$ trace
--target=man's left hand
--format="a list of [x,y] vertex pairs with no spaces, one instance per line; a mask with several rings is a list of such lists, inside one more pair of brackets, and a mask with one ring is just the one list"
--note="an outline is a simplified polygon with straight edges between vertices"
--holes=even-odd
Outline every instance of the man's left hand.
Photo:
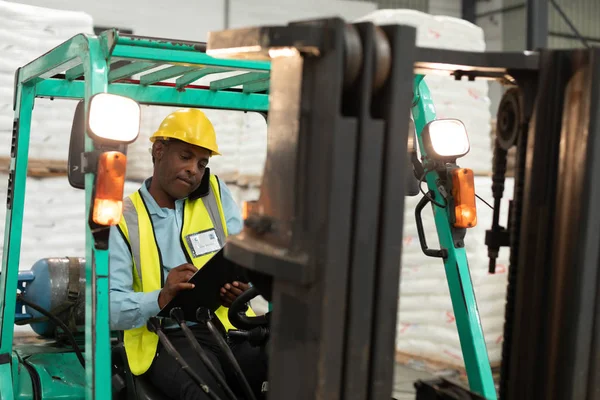
[[235,281],[230,284],[226,284],[220,289],[220,293],[222,304],[226,307],[230,307],[234,300],[245,291],[251,287],[247,284],[242,282]]

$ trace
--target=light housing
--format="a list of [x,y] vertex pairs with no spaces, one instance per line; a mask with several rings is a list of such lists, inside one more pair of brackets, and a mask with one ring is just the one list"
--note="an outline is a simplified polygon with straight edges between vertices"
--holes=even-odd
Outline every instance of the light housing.
[[453,226],[456,228],[463,228],[465,229],[475,227],[477,223],[476,196],[475,191],[474,174],[472,170],[464,168],[456,168],[449,171],[452,182],[452,186],[453,210],[449,211],[453,213]]
[[98,161],[95,190],[92,213],[92,219],[94,223],[103,226],[109,226],[118,224],[121,218],[123,209],[123,197],[126,169],[127,158],[123,153],[116,151],[108,151],[100,154]]
[[89,109],[87,117],[87,130],[90,136],[97,141],[124,144],[128,144],[134,142],[137,138],[139,134],[141,121],[141,108],[138,102],[130,98],[122,96],[106,93],[100,93],[91,97],[89,104]]
[[470,149],[470,145],[468,135],[464,124],[459,119],[439,119],[430,122],[424,127],[422,135],[423,144],[428,157],[441,161],[452,162],[468,153]]

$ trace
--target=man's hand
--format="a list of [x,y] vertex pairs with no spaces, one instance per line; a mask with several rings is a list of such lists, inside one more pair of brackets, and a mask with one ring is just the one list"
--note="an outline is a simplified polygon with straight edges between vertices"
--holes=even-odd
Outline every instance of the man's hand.
[[226,284],[221,288],[220,293],[222,303],[224,307],[230,307],[234,300],[245,291],[251,287],[247,284],[242,282],[235,281],[231,284]]
[[179,291],[193,289],[195,285],[186,282],[199,270],[194,265],[186,263],[172,269],[168,274],[167,279],[163,288],[160,292],[158,298],[158,304],[161,309],[172,300]]

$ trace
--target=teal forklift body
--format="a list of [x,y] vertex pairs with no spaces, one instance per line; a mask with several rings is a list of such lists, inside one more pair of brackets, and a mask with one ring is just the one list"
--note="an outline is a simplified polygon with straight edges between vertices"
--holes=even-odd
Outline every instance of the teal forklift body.
[[[447,250],[447,256],[444,260],[444,265],[463,355],[470,388],[488,399],[496,399],[497,397],[478,309],[471,279],[466,251],[464,247],[456,247],[452,232],[450,221],[449,207],[441,207],[436,204],[432,204],[435,223],[441,248]],[[426,160],[428,156],[424,146],[422,133],[425,126],[436,118],[435,106],[423,75],[415,76],[412,114],[414,119],[417,136],[422,158]],[[438,187],[439,174],[434,170],[426,171],[425,177],[429,191],[433,192],[433,197],[437,199],[443,198]]]
[[[69,351],[15,352],[13,346],[17,285],[21,244],[32,110],[36,98],[84,100],[87,113],[90,99],[96,93],[112,93],[129,97],[143,104],[266,112],[269,108],[269,61],[225,60],[212,58],[195,44],[157,39],[122,36],[112,29],[98,36],[78,35],[18,70],[16,78],[15,117],[2,265],[0,284],[0,357],[8,358],[0,365],[0,394],[2,398],[27,398],[33,394],[30,372],[33,368],[39,376],[43,399],[64,398],[111,399],[111,335],[109,324],[108,250],[96,250],[90,228],[86,225],[86,270],[85,371],[79,367],[75,354]],[[449,251],[444,262],[470,385],[472,389],[490,399],[497,398],[464,248],[456,248],[452,240],[448,210],[432,205],[441,246]],[[422,75],[415,78],[415,105],[412,110],[421,151],[425,158],[421,133],[425,125],[436,118],[434,105]],[[238,75],[212,81],[207,87],[193,84],[207,75],[239,71]],[[86,215],[89,215],[95,176],[91,173],[86,175]],[[427,187],[438,196],[436,171],[429,171],[426,176]],[[90,138],[86,136],[86,151],[92,151],[94,146]]]
[[[14,326],[17,303],[16,297],[22,234],[26,181],[28,165],[31,119],[35,98],[84,100],[87,113],[90,99],[96,93],[113,93],[129,97],[143,104],[222,109],[268,113],[268,86],[270,63],[257,61],[220,60],[210,57],[194,46],[181,42],[170,42],[160,39],[120,37],[117,31],[111,30],[97,36],[77,35],[17,71],[15,86],[15,115],[2,266],[0,277],[0,321],[1,327],[0,354],[8,360],[0,364],[0,394],[2,398],[29,398],[32,393],[30,370],[24,371],[23,364],[37,371],[42,398],[86,398],[111,399],[111,335],[109,324],[108,250],[96,250],[90,228],[86,225],[86,269],[85,372],[81,367],[71,351],[53,351],[47,347],[42,353],[13,355]],[[238,72],[236,76],[213,80],[208,87],[192,84],[202,77],[222,72]],[[86,215],[89,215],[95,175],[89,172],[85,182]],[[86,134],[85,151],[95,150],[91,139]],[[142,74],[141,79],[132,79],[135,74]],[[175,83],[164,81],[176,77]]]

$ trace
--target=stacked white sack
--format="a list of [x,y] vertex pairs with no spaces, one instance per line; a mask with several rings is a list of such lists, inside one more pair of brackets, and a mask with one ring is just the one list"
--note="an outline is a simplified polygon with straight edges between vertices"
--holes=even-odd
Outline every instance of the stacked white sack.
[[[427,257],[422,253],[417,234],[414,211],[420,197],[406,198],[402,266],[397,335],[397,350],[410,356],[441,361],[460,367],[464,365],[446,277],[441,260]],[[468,131],[471,144],[471,152],[459,160],[460,165],[472,169],[477,173],[490,173],[492,165],[492,150],[490,145],[491,117],[488,84],[484,81],[455,81],[452,77],[441,75],[429,75],[424,79],[430,90],[438,118],[457,118],[462,120]],[[491,363],[500,362],[508,259],[508,249],[501,250],[496,276],[488,274],[487,249],[484,242],[485,232],[491,226],[492,210],[478,201],[478,226],[469,230],[465,242],[473,282]],[[405,24],[417,27],[417,46],[426,47],[478,51],[485,51],[485,42],[482,29],[465,21],[451,17],[435,16],[411,10],[378,10],[361,19],[380,24]],[[432,212],[428,206],[423,213],[424,224],[430,247],[438,247],[438,242]],[[476,184],[478,194],[491,201],[491,178],[477,177]],[[506,220],[508,199],[503,203],[502,218]],[[506,189],[505,199],[512,197],[512,186]]]
[[[466,127],[469,135],[471,146],[471,152],[461,159],[461,165],[473,169],[476,174],[487,174],[491,173],[492,150],[490,140],[492,114],[490,108],[491,102],[488,96],[488,82],[480,80],[472,82],[465,81],[455,81],[453,77],[442,75],[427,75],[425,81],[430,89],[437,113],[437,118],[457,118],[462,120]],[[417,27],[417,46],[422,47],[439,48],[469,51],[483,52],[486,48],[484,33],[480,27],[458,18],[443,16],[435,16],[414,10],[397,9],[399,10],[377,10],[360,19],[362,21],[371,21],[379,25],[396,24],[402,24]]]
[[[239,143],[244,121],[244,113],[240,112],[220,110],[201,109],[213,123],[217,136],[217,141],[221,155],[211,157],[209,164],[212,173],[217,175],[226,182],[235,182],[238,174],[238,153]],[[152,175],[153,168],[150,151],[152,145],[149,139],[159,127],[163,119],[178,108],[153,106],[142,106],[142,118],[140,134],[137,140],[128,147],[127,178],[131,180],[142,180]]]
[[[226,110],[202,109],[213,124],[217,135],[217,141],[221,155],[212,157],[209,164],[212,172],[227,182],[243,186],[257,186],[260,182],[266,157],[266,121],[259,113]],[[149,153],[150,144],[149,139],[166,116],[178,108],[172,107],[142,106],[142,121],[140,135],[137,141],[130,145],[128,151],[128,179],[138,180],[143,179],[151,175],[152,169],[151,159]],[[211,81],[243,73],[240,72],[212,74],[193,83],[195,85],[208,86]],[[175,79],[170,79],[166,81],[174,83]]]
[[[28,178],[26,184],[25,209],[23,223],[22,249],[20,260],[20,270],[30,269],[33,264],[41,258],[63,256],[85,256],[85,222],[84,191],[72,188],[69,184],[66,177],[48,177],[39,179]],[[8,177],[4,174],[0,174],[0,198],[6,199]],[[139,182],[125,182],[125,196],[139,188]],[[4,222],[0,226],[0,241],[4,241]],[[0,208],[0,220],[4,221],[6,213],[5,208]]]
[[[28,63],[70,38],[80,33],[93,33],[93,22],[91,16],[82,12],[64,11],[0,1],[0,157],[9,156],[11,139],[12,123],[14,117],[12,104],[13,98],[15,69]],[[32,159],[66,160],[75,102],[62,100],[52,102],[45,99],[37,99],[35,106],[32,122],[30,155]]]
[[[66,177],[52,177],[39,179],[28,178],[26,186],[25,208],[19,270],[24,271],[30,269],[37,260],[49,257],[80,256],[85,257],[85,223],[84,191],[75,189],[70,186]],[[258,194],[257,190],[251,190],[229,185],[234,198],[238,204],[245,200],[252,200],[257,199]],[[253,309],[258,313],[263,313],[267,311],[266,302],[261,297],[252,301]],[[7,186],[8,176],[0,173],[0,198],[5,199],[7,194]],[[126,196],[139,189],[140,183],[136,182],[126,181],[124,193]],[[14,327],[20,332],[31,332],[31,328],[27,326]],[[0,242],[4,242],[4,222],[0,226]],[[4,221],[6,213],[5,208],[0,208],[0,220]],[[0,247],[0,258],[4,250]]]
[[[40,179],[28,178],[26,185],[25,210],[23,224],[22,249],[20,263],[20,270],[27,270],[38,260],[45,257],[68,256],[85,256],[85,230],[84,191],[75,189],[70,186],[66,177],[49,177]],[[258,189],[249,189],[227,184],[238,206],[243,201],[258,200]],[[6,174],[0,174],[0,198],[6,198],[8,177]],[[124,193],[126,196],[139,189],[141,182],[126,181]],[[4,222],[0,226],[0,242],[4,241]],[[0,208],[0,220],[4,221],[6,213],[5,208]],[[0,248],[0,257],[3,252]]]
[[[422,253],[417,233],[414,210],[421,197],[406,198],[400,289],[401,291],[398,316],[397,349],[405,354],[444,362],[461,367],[464,366],[454,314],[442,260],[428,257]],[[492,210],[479,201],[477,205],[478,221],[476,227],[469,229],[465,241],[471,276],[491,363],[498,363],[501,359],[501,352],[509,251],[503,248],[497,261],[497,272],[494,276],[488,273],[487,249],[485,245],[485,231],[491,227],[492,219]],[[432,211],[430,207],[426,207],[422,213],[424,227],[430,248],[439,247]],[[476,192],[485,199],[491,199],[491,179],[487,177],[475,177]],[[501,221],[506,221],[508,214],[508,199],[512,198],[513,188],[513,180],[508,177],[501,209]]]
[[261,184],[264,166],[267,155],[267,124],[264,116],[258,113],[245,113],[243,116],[243,125],[239,139],[238,176],[237,183],[242,186],[257,187]]

